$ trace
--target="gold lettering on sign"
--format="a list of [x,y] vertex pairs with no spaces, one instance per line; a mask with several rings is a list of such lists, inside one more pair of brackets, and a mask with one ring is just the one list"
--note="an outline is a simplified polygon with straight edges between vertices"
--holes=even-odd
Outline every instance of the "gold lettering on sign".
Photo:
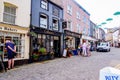
[[12,28],[4,27],[4,30],[8,31],[17,32],[17,30]]
[[0,25],[0,30],[4,31],[8,31],[17,32],[17,29],[6,27],[1,27]]

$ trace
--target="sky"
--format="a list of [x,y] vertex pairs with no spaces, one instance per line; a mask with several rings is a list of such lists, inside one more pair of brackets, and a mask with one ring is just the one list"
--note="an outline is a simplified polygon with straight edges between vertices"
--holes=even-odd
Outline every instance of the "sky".
[[[108,23],[103,25],[100,27],[104,29],[106,28],[110,28],[119,27],[120,25],[120,15],[117,16],[113,15],[115,12],[120,11],[120,0],[76,0],[89,14],[90,12],[90,20],[94,22],[95,24],[99,25],[103,22],[104,22]],[[107,21],[105,20],[109,18],[113,18],[113,20],[111,21]]]

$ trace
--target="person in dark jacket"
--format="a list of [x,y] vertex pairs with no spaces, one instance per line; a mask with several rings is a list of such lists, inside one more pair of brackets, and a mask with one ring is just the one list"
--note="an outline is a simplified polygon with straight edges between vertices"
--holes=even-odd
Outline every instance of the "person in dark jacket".
[[16,53],[16,47],[14,43],[9,39],[10,40],[6,40],[6,46],[8,57],[8,70],[12,68],[14,68],[14,55],[15,57],[14,53]]

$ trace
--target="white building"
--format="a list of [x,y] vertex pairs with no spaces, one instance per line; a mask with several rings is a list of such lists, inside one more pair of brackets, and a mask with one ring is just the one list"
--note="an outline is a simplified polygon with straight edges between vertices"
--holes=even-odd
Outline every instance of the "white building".
[[118,30],[114,32],[113,35],[113,41],[114,45],[112,45],[117,47],[119,42],[119,30]]
[[11,39],[16,44],[17,50],[17,54],[18,52],[16,59],[16,60],[29,59],[29,36],[28,38],[27,34],[29,30],[30,22],[30,16],[31,4],[31,0],[0,0],[0,52],[4,54],[3,55],[4,60],[7,60],[7,56],[6,56],[7,54],[5,48],[5,44],[4,46],[6,39],[7,41],[7,38]]

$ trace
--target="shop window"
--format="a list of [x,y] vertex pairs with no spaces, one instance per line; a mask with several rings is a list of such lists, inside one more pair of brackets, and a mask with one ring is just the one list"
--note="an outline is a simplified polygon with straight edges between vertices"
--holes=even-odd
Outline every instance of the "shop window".
[[48,19],[47,15],[41,14],[40,17],[40,27],[45,28],[47,28],[47,26],[48,22],[47,24]]
[[46,9],[47,11],[48,7],[48,1],[46,0],[41,0],[41,8]]
[[4,5],[4,9],[3,18],[3,22],[13,24],[15,24],[16,14],[16,7],[12,6],[8,6]]
[[10,40],[14,42],[16,46],[16,50],[17,54],[16,58],[24,58],[25,48],[25,42],[24,35],[16,34],[8,33],[12,36],[8,36],[6,33],[2,33],[5,35],[0,35],[0,54],[2,54],[4,60],[7,59],[7,52],[6,48],[5,43],[7,39],[12,39]]
[[57,19],[53,19],[53,30],[58,30],[58,20]]

